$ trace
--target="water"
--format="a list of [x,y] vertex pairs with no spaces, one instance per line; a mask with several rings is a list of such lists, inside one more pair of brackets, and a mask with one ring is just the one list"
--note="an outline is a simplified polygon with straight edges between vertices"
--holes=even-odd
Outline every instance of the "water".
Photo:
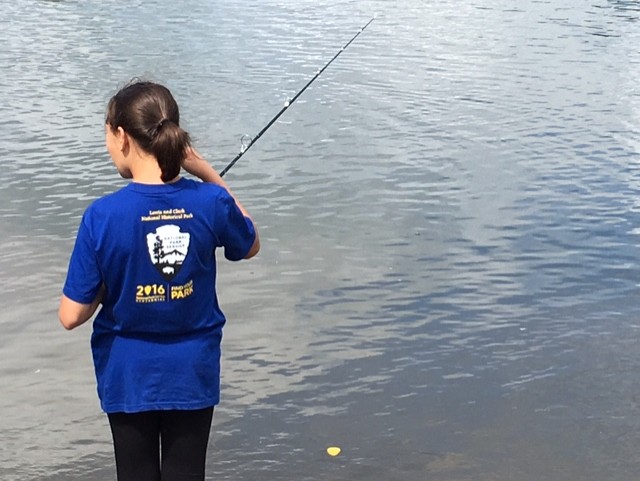
[[[184,122],[203,153],[220,169],[238,152],[240,135],[256,133],[371,16],[378,17],[229,173],[227,179],[260,226],[263,248],[259,258],[240,265],[221,262],[219,296],[229,319],[223,347],[223,402],[216,411],[209,458],[210,480],[294,480],[630,480],[639,474],[636,371],[640,366],[637,264],[640,217],[638,166],[640,146],[640,7],[632,1],[505,1],[297,1],[155,2],[2,1],[0,19],[0,219],[1,325],[0,476],[3,480],[114,480],[109,429],[97,403],[88,344],[89,326],[65,333],[56,322],[57,301],[80,215],[91,200],[123,185],[106,155],[102,126],[106,101],[129,77],[143,76],[168,84],[180,102]],[[341,445],[344,454],[330,459],[324,452],[327,445]]]

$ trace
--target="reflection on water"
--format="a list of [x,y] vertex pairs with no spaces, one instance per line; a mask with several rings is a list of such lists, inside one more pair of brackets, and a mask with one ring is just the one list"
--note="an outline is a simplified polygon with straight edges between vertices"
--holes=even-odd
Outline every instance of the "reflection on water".
[[[167,83],[179,98],[186,125],[202,150],[220,169],[238,152],[240,135],[256,133],[375,12],[376,20],[226,176],[260,225],[264,247],[258,259],[236,266],[221,261],[219,291],[228,318],[223,355],[223,402],[216,411],[209,463],[211,479],[532,480],[629,480],[638,472],[635,373],[639,365],[637,307],[638,161],[640,131],[638,7],[635,2],[498,2],[264,2],[250,7],[243,2],[157,1],[131,3],[125,12],[116,2],[47,1],[5,4],[1,18],[0,140],[1,294],[0,377],[7,388],[1,398],[0,478],[8,480],[98,480],[114,478],[108,426],[97,405],[88,342],[90,328],[64,333],[55,320],[56,304],[80,214],[91,200],[123,185],[104,151],[102,125],[106,100],[125,81],[138,74]],[[330,445],[342,446],[342,455],[330,459],[323,450]]]

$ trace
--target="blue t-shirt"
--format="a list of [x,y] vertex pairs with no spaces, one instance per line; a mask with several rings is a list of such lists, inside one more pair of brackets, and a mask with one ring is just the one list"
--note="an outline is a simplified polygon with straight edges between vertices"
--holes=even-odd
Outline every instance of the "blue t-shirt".
[[220,344],[225,318],[218,304],[215,288],[216,275],[215,248],[222,247],[228,260],[239,260],[245,257],[253,244],[256,235],[252,222],[244,217],[229,193],[219,186],[181,178],[176,183],[155,185],[132,183],[120,190],[97,200],[86,210],[81,222],[63,291],[68,298],[83,304],[92,303],[104,283],[106,288],[101,309],[95,318],[91,342],[99,395],[103,410],[108,413],[174,409],[199,409],[218,404],[219,398]]

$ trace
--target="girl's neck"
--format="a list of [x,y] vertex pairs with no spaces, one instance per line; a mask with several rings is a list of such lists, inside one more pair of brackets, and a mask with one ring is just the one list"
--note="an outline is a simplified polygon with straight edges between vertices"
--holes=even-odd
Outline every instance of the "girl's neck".
[[123,131],[125,138],[124,147],[122,151],[124,158],[122,165],[127,173],[129,178],[137,183],[155,185],[174,182],[178,180],[179,175],[165,183],[162,179],[162,171],[155,156],[141,149],[135,140],[130,137]]
[[148,155],[142,155],[138,152],[135,153],[136,158],[130,164],[130,169],[132,176],[132,180],[137,183],[146,184],[163,184],[162,176],[162,172],[154,156]]

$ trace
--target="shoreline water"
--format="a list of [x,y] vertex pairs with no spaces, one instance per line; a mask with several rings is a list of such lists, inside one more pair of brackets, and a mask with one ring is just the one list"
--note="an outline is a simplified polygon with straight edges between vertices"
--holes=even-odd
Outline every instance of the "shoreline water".
[[[208,466],[211,479],[262,479],[477,480],[629,481],[638,473],[634,375],[639,364],[637,294],[640,101],[638,95],[640,13],[630,2],[598,0],[565,4],[476,0],[464,5],[442,2],[265,2],[249,7],[240,1],[172,3],[160,0],[152,4],[133,3],[124,11],[111,1],[98,4],[69,1],[7,5],[0,23],[4,80],[0,82],[0,186],[2,336],[0,342],[1,412],[0,478],[7,480],[95,481],[114,477],[109,429],[98,405],[89,350],[90,326],[69,333],[62,331],[54,314],[80,215],[93,199],[126,185],[111,165],[103,145],[104,108],[111,92],[135,75],[168,83],[183,108],[182,117],[199,150],[219,169],[237,153],[240,135],[258,130],[335,52],[347,36],[375,11],[377,21],[324,73],[225,177],[261,227],[262,252],[252,263],[231,269],[220,258],[218,287],[227,322],[223,344],[223,399],[214,417]],[[333,444],[342,447],[341,455],[330,459],[324,450]]]

